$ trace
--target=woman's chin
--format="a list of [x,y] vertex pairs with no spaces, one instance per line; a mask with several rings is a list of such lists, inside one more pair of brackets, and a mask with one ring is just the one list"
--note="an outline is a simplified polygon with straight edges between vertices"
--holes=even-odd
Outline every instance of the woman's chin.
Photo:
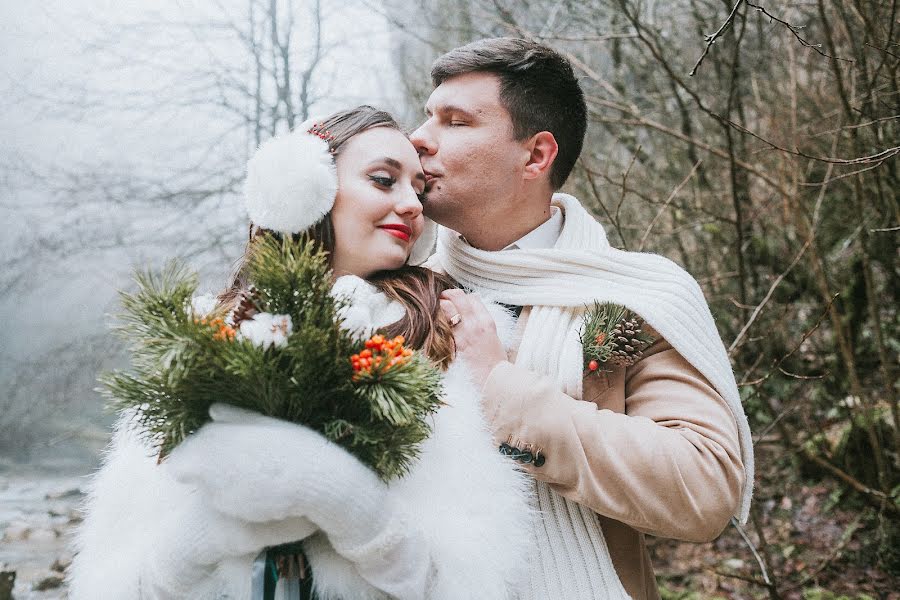
[[385,252],[379,256],[378,265],[376,271],[397,270],[403,268],[405,265],[408,257],[408,253],[406,249],[402,248],[399,245],[388,252]]

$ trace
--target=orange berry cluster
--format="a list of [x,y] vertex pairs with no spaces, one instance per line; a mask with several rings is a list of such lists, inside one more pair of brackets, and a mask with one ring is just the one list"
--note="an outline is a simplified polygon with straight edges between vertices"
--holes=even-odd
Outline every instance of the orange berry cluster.
[[[592,372],[598,370],[600,365],[597,360],[591,360],[588,365],[588,370]],[[596,344],[602,345],[606,339],[606,334],[603,332],[599,332],[595,338]]]
[[199,319],[194,319],[194,323],[204,325],[216,330],[212,339],[224,341],[233,341],[236,335],[236,330],[232,327],[226,324],[222,318],[215,318],[210,320],[204,317]]
[[370,374],[373,369],[387,369],[406,362],[412,356],[413,352],[403,346],[405,340],[403,336],[398,336],[390,340],[379,334],[375,335],[365,342],[365,349],[358,354],[351,355],[350,360],[355,374],[354,379],[363,374]]

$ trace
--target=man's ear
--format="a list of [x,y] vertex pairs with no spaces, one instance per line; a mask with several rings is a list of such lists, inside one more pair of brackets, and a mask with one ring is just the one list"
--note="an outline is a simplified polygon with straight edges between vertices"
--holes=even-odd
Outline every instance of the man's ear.
[[537,132],[529,141],[527,147],[530,152],[530,155],[524,169],[525,179],[536,179],[544,175],[548,176],[553,163],[558,153],[558,145],[553,134],[547,131]]

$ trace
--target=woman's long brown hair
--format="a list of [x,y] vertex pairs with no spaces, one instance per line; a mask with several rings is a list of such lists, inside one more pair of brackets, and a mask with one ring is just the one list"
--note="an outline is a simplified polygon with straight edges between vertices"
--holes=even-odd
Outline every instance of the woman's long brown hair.
[[449,321],[440,307],[439,298],[443,291],[457,286],[450,278],[423,267],[407,266],[397,270],[383,271],[370,278],[370,282],[383,292],[387,297],[400,303],[405,308],[405,316],[398,321],[383,328],[384,333],[389,336],[403,335],[410,347],[423,350],[429,358],[446,368],[453,359],[455,352],[454,340]]
[[[379,272],[368,280],[389,298],[400,303],[405,310],[405,316],[398,321],[382,328],[384,334],[393,337],[401,334],[406,338],[408,347],[423,350],[429,358],[446,369],[456,353],[452,333],[448,320],[440,308],[439,297],[444,290],[456,287],[450,278],[422,267],[406,266],[401,269]],[[323,120],[319,125],[334,137],[328,142],[331,153],[336,158],[344,144],[354,136],[376,127],[386,127],[400,131],[400,127],[390,114],[366,105],[339,112]],[[238,261],[230,286],[218,296],[221,304],[231,307],[235,306],[249,286],[245,266],[255,240],[261,236],[279,236],[274,232],[251,225],[249,240],[243,255]],[[335,234],[330,213],[320,221],[298,237],[305,235],[317,242],[323,250],[331,254],[335,247]]]

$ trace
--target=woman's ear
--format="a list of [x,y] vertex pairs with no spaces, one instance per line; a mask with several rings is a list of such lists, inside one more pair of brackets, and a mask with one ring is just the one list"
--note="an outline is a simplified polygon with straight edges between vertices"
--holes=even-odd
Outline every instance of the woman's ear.
[[537,132],[529,141],[527,147],[530,152],[530,155],[524,169],[525,179],[536,179],[544,175],[549,176],[550,170],[555,159],[558,153],[558,145],[553,134],[547,131]]

